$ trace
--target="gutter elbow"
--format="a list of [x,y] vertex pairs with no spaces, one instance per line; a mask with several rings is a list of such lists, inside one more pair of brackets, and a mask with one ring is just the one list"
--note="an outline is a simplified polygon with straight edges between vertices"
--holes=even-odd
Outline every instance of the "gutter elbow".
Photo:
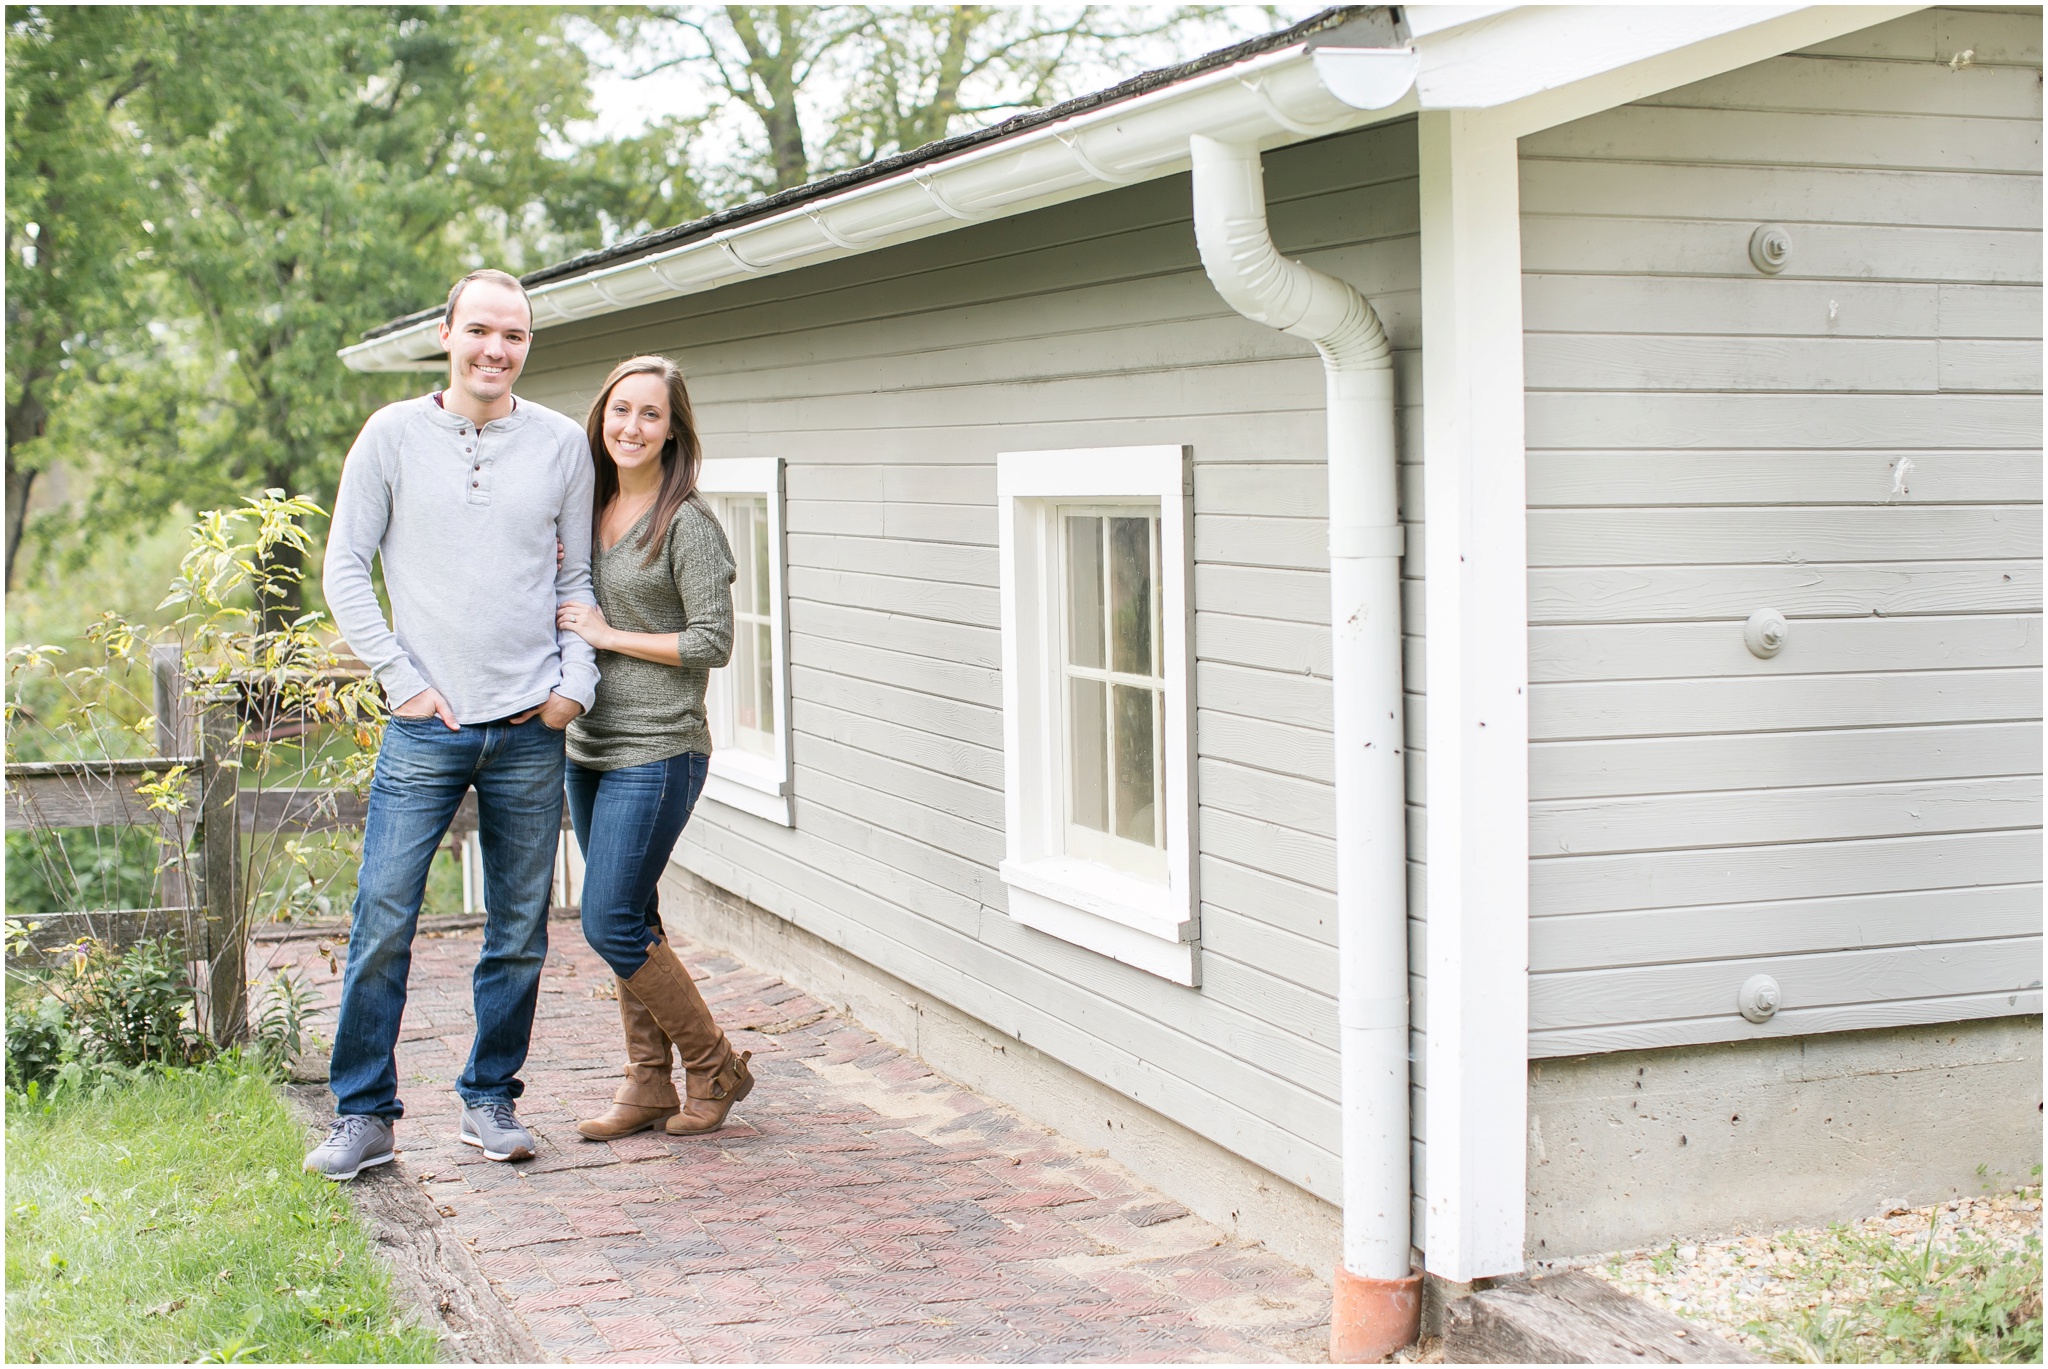
[[1199,252],[1209,279],[1226,302],[1249,319],[1314,343],[1333,372],[1391,368],[1391,350],[1375,312],[1353,286],[1282,255],[1273,243],[1267,223],[1261,157],[1255,145],[1229,143],[1199,134],[1190,136],[1195,227]]

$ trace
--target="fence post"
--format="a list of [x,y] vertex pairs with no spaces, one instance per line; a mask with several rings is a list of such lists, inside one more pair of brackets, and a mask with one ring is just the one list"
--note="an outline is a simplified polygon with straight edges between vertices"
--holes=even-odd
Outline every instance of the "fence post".
[[210,691],[202,698],[198,720],[201,792],[199,839],[209,970],[208,976],[211,1035],[217,1045],[226,1046],[246,1036],[246,921],[242,912],[238,806],[239,774],[238,720],[233,689]]

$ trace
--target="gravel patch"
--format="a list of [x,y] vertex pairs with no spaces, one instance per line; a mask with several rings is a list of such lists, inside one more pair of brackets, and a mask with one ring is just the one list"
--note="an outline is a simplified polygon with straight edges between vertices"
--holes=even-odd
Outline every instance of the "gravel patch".
[[[1983,1287],[1982,1269],[2003,1264],[2022,1271],[2031,1260],[2031,1313],[2038,1329],[2043,1191],[2035,1186],[1917,1208],[1898,1208],[1843,1226],[1801,1229],[1624,1253],[1583,1265],[1586,1272],[1680,1317],[1696,1322],[1760,1355],[1782,1360],[1871,1361],[1902,1358],[1897,1336],[1916,1333],[1918,1324],[1899,1332],[1902,1315],[1926,1322],[1936,1301],[1965,1284]],[[1932,1282],[1920,1282],[1919,1270],[1933,1270]]]

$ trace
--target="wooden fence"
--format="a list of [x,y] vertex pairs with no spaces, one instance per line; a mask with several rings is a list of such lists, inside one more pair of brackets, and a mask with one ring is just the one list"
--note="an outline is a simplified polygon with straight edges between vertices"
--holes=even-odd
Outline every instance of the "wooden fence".
[[[245,1038],[247,1031],[247,901],[241,888],[243,842],[254,834],[348,830],[363,826],[366,800],[349,790],[305,789],[243,791],[236,740],[241,734],[239,695],[232,687],[200,696],[186,687],[177,646],[157,646],[152,653],[157,756],[137,759],[23,763],[6,765],[6,831],[146,827],[191,856],[189,864],[170,861],[158,876],[151,907],[60,913],[38,916],[30,945],[45,955],[91,936],[123,947],[145,937],[166,937],[182,948],[206,1004],[209,1034],[221,1044]],[[186,767],[187,801],[176,816],[153,809],[139,788],[178,766]],[[459,840],[477,828],[474,792],[465,795],[448,835]]]

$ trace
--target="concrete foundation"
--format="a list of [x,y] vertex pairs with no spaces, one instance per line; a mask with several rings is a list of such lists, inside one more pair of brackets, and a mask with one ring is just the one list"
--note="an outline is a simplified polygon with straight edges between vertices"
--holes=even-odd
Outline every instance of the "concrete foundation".
[[1527,1254],[1535,1261],[1865,1216],[1891,1205],[1918,1205],[2030,1181],[2042,1156],[2042,1018],[2033,1016],[1537,1061],[1531,1063]]
[[663,922],[702,945],[725,949],[853,1017],[879,1037],[913,1054],[935,1071],[1003,1102],[1034,1121],[1125,1166],[1138,1178],[1240,1239],[1258,1242],[1328,1280],[1341,1258],[1341,1215],[1337,1208],[1063,1064],[776,916],[672,864],[661,885]]

